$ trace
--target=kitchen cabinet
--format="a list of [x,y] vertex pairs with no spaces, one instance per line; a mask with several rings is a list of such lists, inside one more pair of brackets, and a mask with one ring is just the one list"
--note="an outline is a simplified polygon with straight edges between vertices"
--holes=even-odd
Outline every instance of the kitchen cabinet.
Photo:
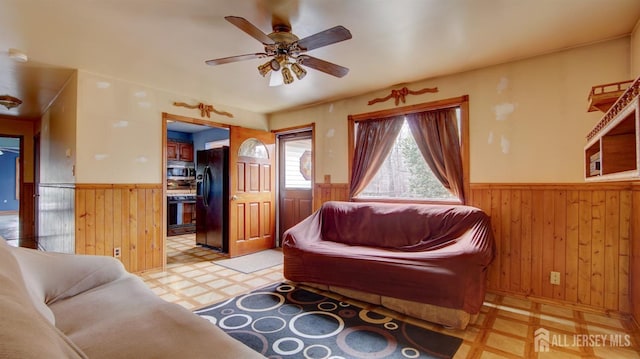
[[167,145],[167,160],[176,160],[180,161],[193,162],[194,158],[194,149],[193,144],[189,143],[180,142],[168,140]]

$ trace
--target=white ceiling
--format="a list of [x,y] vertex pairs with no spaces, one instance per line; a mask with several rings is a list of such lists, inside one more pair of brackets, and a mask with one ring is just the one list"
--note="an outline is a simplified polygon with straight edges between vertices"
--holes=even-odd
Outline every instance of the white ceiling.
[[[63,83],[73,68],[124,79],[156,88],[262,113],[267,113],[367,92],[401,83],[478,68],[630,34],[640,15],[640,0],[288,0],[0,0],[0,93],[26,97],[21,107],[10,111],[0,108],[0,114],[29,116],[46,106],[48,95]],[[307,77],[290,85],[269,88],[268,80],[259,75],[256,67],[266,60],[257,59],[213,67],[205,65],[204,60],[263,51],[263,45],[223,19],[227,15],[242,16],[268,34],[271,29],[271,16],[274,12],[288,18],[296,35],[302,38],[340,24],[352,31],[353,39],[308,52],[313,56],[350,68],[349,74],[341,79],[310,69]],[[17,48],[28,54],[30,62],[17,65],[7,59],[8,48]],[[33,71],[40,71],[39,76],[27,76]]]

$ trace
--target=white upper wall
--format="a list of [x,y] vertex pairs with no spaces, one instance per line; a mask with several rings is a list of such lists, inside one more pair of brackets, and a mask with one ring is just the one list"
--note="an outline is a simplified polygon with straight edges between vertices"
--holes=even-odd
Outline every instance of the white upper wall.
[[[583,148],[586,143],[585,135],[603,114],[587,112],[587,96],[593,85],[630,79],[630,37],[614,40],[453,75],[414,82],[406,86],[413,90],[429,87],[439,87],[439,93],[407,97],[406,106],[469,94],[470,118],[470,178],[473,183],[545,183],[582,182],[584,178]],[[270,115],[270,129],[275,130],[316,122],[316,181],[323,182],[324,175],[331,175],[334,183],[348,183],[347,136],[347,115],[394,108],[393,101],[368,106],[367,101],[388,95],[390,89],[384,89],[376,92],[299,110],[277,113]],[[393,71],[393,65],[389,64],[389,71]]]
[[258,129],[267,130],[267,121],[265,115],[255,113],[214,103],[208,99],[196,99],[175,94],[122,80],[82,71],[78,73],[76,181],[78,183],[162,183],[162,157],[165,150],[162,146],[162,112],[189,117],[200,118],[200,111],[173,106],[174,101],[185,102],[189,104],[208,103],[220,110],[232,113],[234,118],[211,114],[211,121]]

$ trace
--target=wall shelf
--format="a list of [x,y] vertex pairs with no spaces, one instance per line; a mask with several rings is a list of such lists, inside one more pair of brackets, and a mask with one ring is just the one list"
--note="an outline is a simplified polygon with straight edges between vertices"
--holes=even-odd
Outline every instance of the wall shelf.
[[590,92],[588,99],[589,103],[588,108],[588,112],[597,111],[607,112],[610,108],[624,92],[633,82],[633,80],[627,80],[629,81],[624,81],[593,86]]
[[609,181],[636,180],[640,179],[640,101],[639,97],[640,77],[631,84],[605,114],[587,137],[588,142],[585,148],[585,180],[590,181]]

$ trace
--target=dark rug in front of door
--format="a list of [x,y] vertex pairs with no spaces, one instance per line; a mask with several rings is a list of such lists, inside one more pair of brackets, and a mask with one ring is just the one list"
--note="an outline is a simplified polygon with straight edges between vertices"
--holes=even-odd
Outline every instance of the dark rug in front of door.
[[195,313],[207,319],[233,337],[269,358],[451,358],[459,348],[462,339],[429,330],[383,315],[286,283],[280,283],[257,290],[196,311]]

